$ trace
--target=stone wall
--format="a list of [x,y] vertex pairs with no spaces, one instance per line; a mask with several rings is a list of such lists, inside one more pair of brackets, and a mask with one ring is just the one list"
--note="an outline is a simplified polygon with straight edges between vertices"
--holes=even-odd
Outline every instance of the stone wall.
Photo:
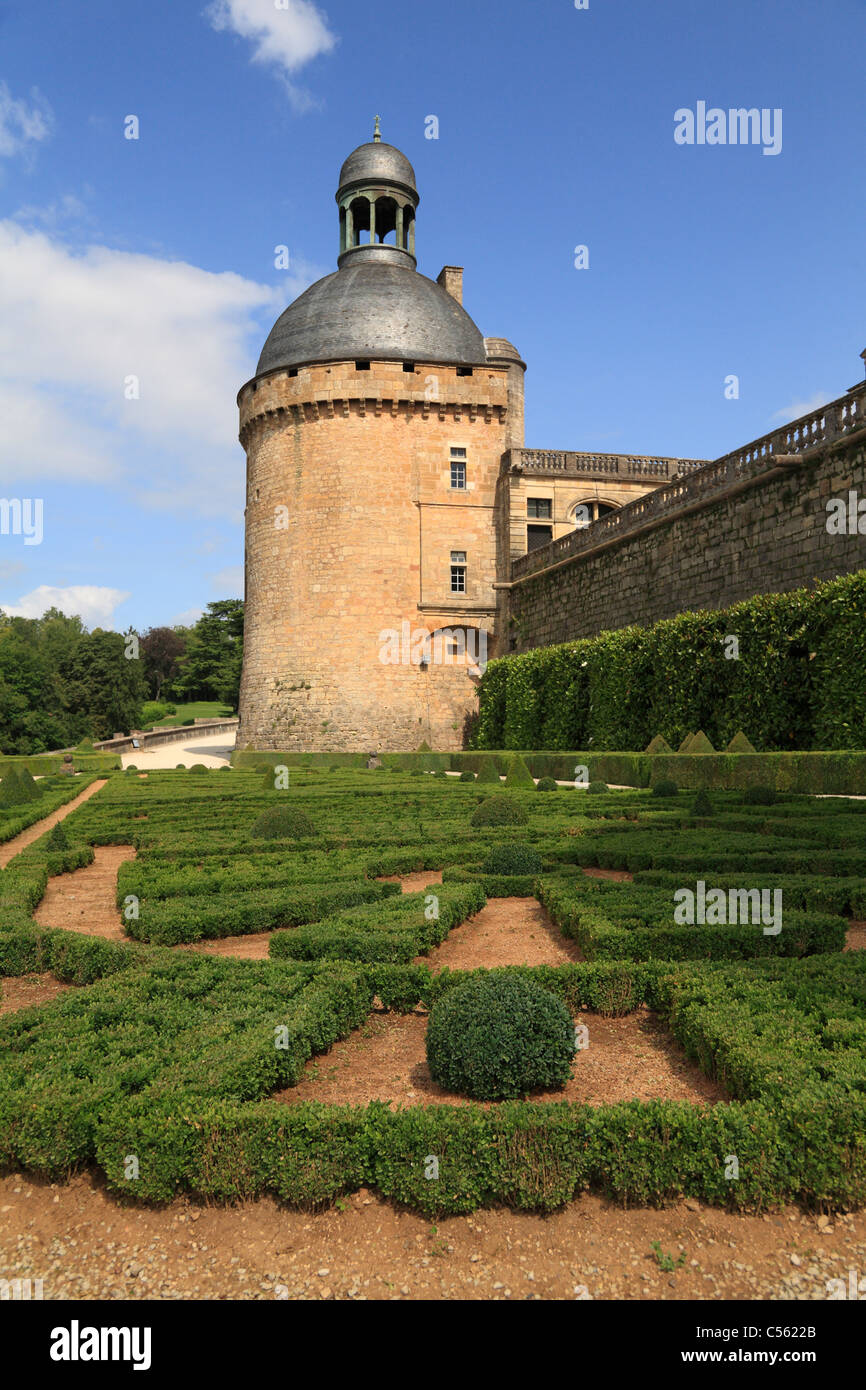
[[789,426],[784,439],[773,437],[728,457],[559,543],[515,563],[508,592],[509,650],[524,651],[634,624],[645,626],[687,610],[721,608],[760,593],[787,591],[866,567],[866,534],[859,534],[856,521],[842,535],[827,532],[829,498],[848,499],[851,492],[866,503],[866,445],[863,426],[864,392],[853,398],[834,403],[817,431]]

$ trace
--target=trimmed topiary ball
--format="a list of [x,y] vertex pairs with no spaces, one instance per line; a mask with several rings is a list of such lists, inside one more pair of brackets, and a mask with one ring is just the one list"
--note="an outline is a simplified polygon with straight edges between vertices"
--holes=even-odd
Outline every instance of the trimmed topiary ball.
[[552,777],[547,776],[540,778],[536,786],[536,790],[540,792],[546,792],[558,790],[557,782]]
[[607,783],[599,780],[589,781],[586,793],[596,795],[603,794],[609,792],[609,787]]
[[574,1023],[563,1001],[534,982],[521,976],[488,974],[459,984],[435,1003],[431,1011],[426,1040],[427,1061],[432,1078],[445,1089],[479,1100],[500,1100],[520,1097],[533,1090],[563,1087],[569,1079],[576,1050]]
[[470,770],[464,770],[460,775],[459,781],[463,783],[476,782],[476,774]]
[[775,804],[777,798],[775,789],[766,785],[758,785],[746,789],[743,798],[744,804],[759,805],[771,805]]
[[523,875],[541,873],[543,866],[542,859],[538,852],[530,845],[514,842],[495,846],[490,849],[482,865],[482,871],[488,874],[503,875]]
[[189,772],[199,774],[208,772],[206,765],[198,763],[191,766]]
[[692,808],[692,815],[698,817],[707,817],[713,815],[713,807],[709,796],[706,790],[702,788],[698,792],[695,798]]
[[261,813],[254,823],[250,833],[253,838],[269,840],[312,838],[315,834],[315,828],[306,813],[299,808],[292,805],[280,805],[269,808]]
[[664,798],[678,796],[678,785],[671,779],[662,779],[653,785],[652,790],[653,796]]
[[475,827],[514,825],[525,825],[529,821],[526,812],[520,804],[507,795],[488,797],[478,805],[471,818],[471,824]]

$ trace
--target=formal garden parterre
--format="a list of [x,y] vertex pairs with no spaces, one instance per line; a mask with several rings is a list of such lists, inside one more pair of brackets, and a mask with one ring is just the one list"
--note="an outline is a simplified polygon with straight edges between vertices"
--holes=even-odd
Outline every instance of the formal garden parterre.
[[[779,793],[770,805],[752,805],[739,790],[712,790],[709,814],[690,791],[657,798],[650,788],[614,791],[487,784],[445,775],[445,762],[419,755],[381,769],[361,771],[341,761],[291,768],[288,788],[277,790],[261,759],[233,771],[121,773],[63,821],[64,843],[43,834],[0,873],[0,974],[44,970],[82,987],[0,1024],[0,1164],[57,1179],[87,1164],[101,1169],[114,1193],[161,1202],[182,1191],[221,1201],[271,1193],[289,1203],[320,1207],[363,1185],[436,1216],[499,1203],[549,1211],[590,1188],[622,1201],[658,1204],[684,1196],[741,1209],[762,1209],[796,1199],[812,1208],[855,1208],[866,1201],[866,955],[844,949],[848,918],[865,917],[866,803]],[[555,997],[573,1018],[620,1017],[648,1005],[688,1055],[730,1098],[712,1106],[665,1100],[582,1105],[523,1097],[483,1104],[361,1105],[287,1104],[272,1098],[297,1084],[309,1060],[363,1025],[375,1006],[399,1013],[432,1008],[470,979],[521,979]],[[538,898],[585,958],[568,965],[436,971],[424,957],[494,896]],[[118,941],[37,926],[32,917],[49,877],[87,864],[97,846],[123,844],[137,851],[117,876]],[[725,895],[759,889],[783,894],[782,929],[773,935],[757,921],[677,923],[674,894],[700,883]],[[267,961],[222,959],[177,948],[263,930],[272,933]],[[435,889],[403,894],[388,878],[424,869],[444,871]],[[288,806],[299,834],[273,839],[256,834],[257,822]],[[504,796],[514,811],[512,822],[478,825],[478,807]],[[585,870],[634,873],[613,883]]]

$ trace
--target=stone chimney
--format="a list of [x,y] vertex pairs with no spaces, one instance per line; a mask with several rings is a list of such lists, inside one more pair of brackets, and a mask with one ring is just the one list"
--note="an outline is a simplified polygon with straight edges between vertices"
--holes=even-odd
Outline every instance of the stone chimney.
[[462,306],[463,302],[463,267],[444,266],[437,279],[438,284]]

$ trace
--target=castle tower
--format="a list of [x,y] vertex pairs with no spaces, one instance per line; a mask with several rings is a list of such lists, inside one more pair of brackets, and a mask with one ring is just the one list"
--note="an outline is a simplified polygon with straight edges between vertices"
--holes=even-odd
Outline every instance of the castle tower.
[[336,198],[339,216],[339,268],[309,288],[282,313],[264,345],[255,377],[239,391],[240,438],[247,454],[245,646],[238,745],[265,749],[370,751],[460,747],[464,717],[475,705],[479,666],[496,651],[496,485],[504,452],[523,444],[523,362],[506,339],[484,339],[462,305],[462,268],[448,266],[434,282],[417,272],[415,230],[419,196],[412,166],[399,150],[381,140],[377,117],[374,139],[355,150],[342,166]]

